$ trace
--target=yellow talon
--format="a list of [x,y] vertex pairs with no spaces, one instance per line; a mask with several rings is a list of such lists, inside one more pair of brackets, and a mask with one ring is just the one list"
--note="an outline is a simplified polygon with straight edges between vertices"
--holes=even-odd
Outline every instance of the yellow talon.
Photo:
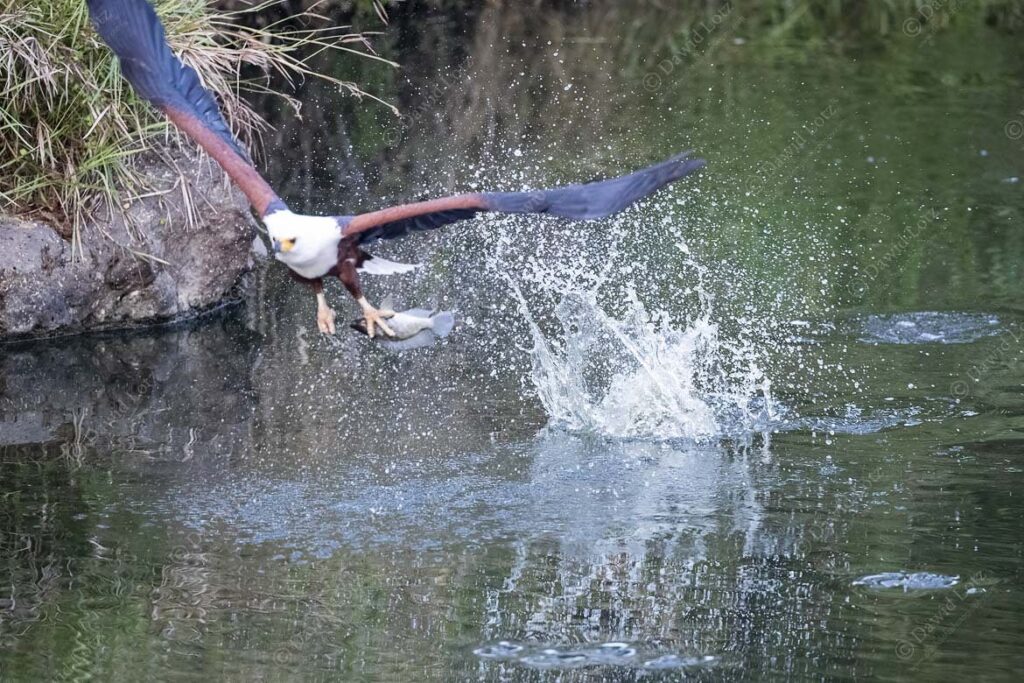
[[317,323],[320,331],[325,334],[335,334],[336,330],[335,321],[336,316],[334,311],[328,308],[328,309],[319,310],[317,316]]
[[389,336],[395,336],[394,331],[383,320],[393,316],[395,312],[388,310],[381,310],[371,307],[365,307],[363,311],[368,336],[374,339],[376,327],[379,327],[382,332]]
[[335,323],[336,313],[326,304],[326,299],[322,293],[317,293],[317,322],[319,330],[323,333],[333,335],[336,330]]

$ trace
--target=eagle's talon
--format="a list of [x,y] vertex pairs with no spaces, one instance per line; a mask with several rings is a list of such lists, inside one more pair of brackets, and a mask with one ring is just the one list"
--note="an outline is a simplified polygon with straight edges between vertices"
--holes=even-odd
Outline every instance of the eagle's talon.
[[394,316],[394,311],[377,309],[370,306],[366,306],[362,308],[368,337],[375,338],[376,327],[379,327],[382,332],[388,336],[395,336],[394,332],[384,321],[384,319]]
[[317,316],[317,322],[320,332],[331,335],[335,334],[336,330],[335,322],[336,316],[334,310],[329,307],[318,307]]

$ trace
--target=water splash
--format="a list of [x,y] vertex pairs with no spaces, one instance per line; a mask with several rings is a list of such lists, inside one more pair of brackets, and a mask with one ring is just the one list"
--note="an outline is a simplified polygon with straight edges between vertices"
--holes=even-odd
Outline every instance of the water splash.
[[555,425],[614,437],[703,438],[749,431],[772,421],[771,383],[757,362],[757,355],[749,345],[723,339],[705,296],[700,313],[683,326],[674,325],[666,310],[650,311],[632,289],[619,304],[621,312],[614,314],[599,296],[600,286],[582,290],[563,280],[558,288],[563,293],[552,313],[557,330],[545,331],[514,279],[507,278],[532,335],[532,381],[538,396]]
[[[496,296],[488,315],[494,327],[477,331],[482,339],[500,339],[510,328],[532,340],[527,349],[524,387],[535,392],[554,426],[617,438],[702,439],[751,433],[774,423],[777,412],[770,379],[784,342],[783,323],[807,307],[782,294],[768,297],[757,273],[747,274],[704,241],[721,232],[720,219],[691,210],[691,204],[707,205],[698,184],[665,191],[597,225],[548,221],[539,230],[535,221],[516,216],[489,216],[485,226],[467,243],[477,257],[484,252],[486,278],[480,278],[477,292]],[[552,184],[549,178],[536,179],[537,168],[503,177],[505,186],[515,190]],[[494,344],[494,372],[501,373],[522,362]],[[496,292],[489,286],[498,275],[509,285]],[[519,316],[504,308],[510,291]],[[797,356],[790,343],[781,353]]]

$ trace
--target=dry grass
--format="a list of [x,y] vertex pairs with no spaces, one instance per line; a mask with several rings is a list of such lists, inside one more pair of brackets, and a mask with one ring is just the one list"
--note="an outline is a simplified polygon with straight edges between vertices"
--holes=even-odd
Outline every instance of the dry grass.
[[[119,72],[114,57],[92,28],[84,0],[0,0],[0,83],[6,92],[0,103],[0,211],[42,218],[57,226],[70,238],[102,203],[115,207],[149,190],[134,163],[140,154],[163,144],[178,144],[182,140],[159,112],[137,98]],[[335,27],[318,15],[316,2],[305,13],[271,25],[254,28],[247,15],[261,12],[284,0],[269,0],[234,11],[219,13],[209,9],[203,0],[155,0],[154,6],[164,22],[172,49],[198,72],[204,84],[218,96],[227,119],[244,145],[254,148],[266,124],[242,97],[247,92],[267,92],[267,77],[277,74],[289,80],[311,77],[324,78],[357,97],[367,96],[356,84],[320,76],[306,67],[306,60],[325,51],[345,52],[362,58],[381,59],[373,54],[365,35],[351,32],[348,27]],[[299,102],[279,91],[276,95],[299,114]]]

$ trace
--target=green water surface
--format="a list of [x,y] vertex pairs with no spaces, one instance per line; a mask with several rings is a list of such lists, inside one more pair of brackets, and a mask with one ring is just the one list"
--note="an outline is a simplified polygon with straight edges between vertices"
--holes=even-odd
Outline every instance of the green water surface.
[[[726,16],[702,29],[677,14],[596,3],[556,11],[494,3],[465,17],[436,13],[395,20],[384,45],[401,72],[337,65],[339,75],[359,77],[408,114],[401,120],[312,82],[303,86],[304,122],[268,108],[279,129],[266,165],[296,211],[353,212],[428,193],[558,182],[625,171],[690,147],[709,160],[706,171],[616,222],[576,227],[535,219],[510,224],[483,221],[384,249],[426,263],[425,271],[392,287],[411,304],[436,293],[464,322],[449,343],[411,354],[389,355],[348,331],[332,342],[317,336],[312,299],[275,264],[263,269],[247,303],[185,327],[2,347],[0,365],[0,680],[561,680],[1021,680],[1024,671],[1024,369],[1020,367],[1024,292],[1024,55],[1018,37],[965,20],[944,31],[849,43],[771,39]],[[719,439],[612,438],[551,425],[532,383],[529,329],[494,264],[517,278],[529,260],[596,269],[609,260],[692,281],[697,267],[726,341],[749,337],[773,383],[774,417]],[[694,294],[672,280],[619,273],[607,298],[630,286],[682,326],[696,313]],[[525,287],[544,327],[559,294]],[[863,578],[889,572],[929,573],[891,588]],[[344,318],[355,315],[338,288],[329,290]],[[366,288],[378,300],[393,286],[371,279]]]

